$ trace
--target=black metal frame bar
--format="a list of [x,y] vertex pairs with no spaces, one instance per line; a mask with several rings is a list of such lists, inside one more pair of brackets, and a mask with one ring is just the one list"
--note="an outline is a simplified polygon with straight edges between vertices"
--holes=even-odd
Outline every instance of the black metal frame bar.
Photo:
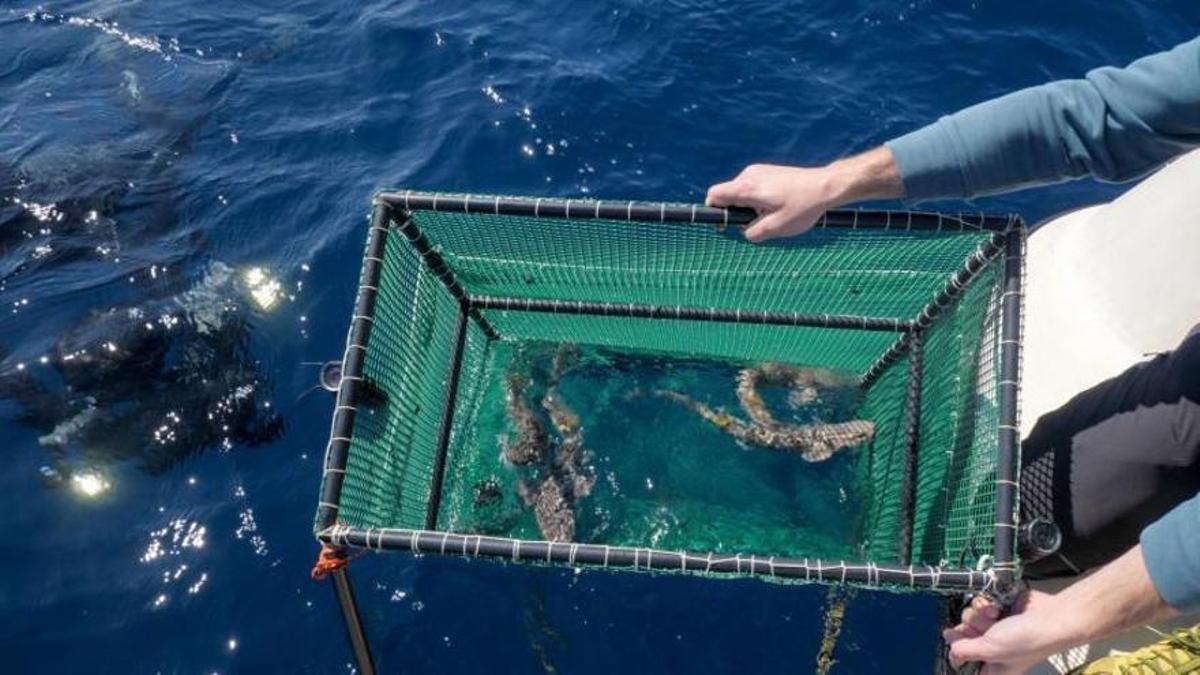
[[[375,199],[399,209],[550,218],[590,219],[698,224],[726,226],[745,226],[757,216],[753,210],[738,208],[716,208],[693,204],[585,199],[537,198],[443,193],[406,190],[402,191],[381,191]],[[1003,232],[1012,227],[1013,216],[978,213],[901,212],[881,210],[833,210],[824,214],[815,226],[825,227],[933,231],[973,231],[984,230]]]
[[765,312],[677,306],[646,305],[630,303],[610,303],[482,296],[470,296],[469,301],[471,307],[486,310],[522,311],[574,315],[592,315],[612,317],[625,317],[773,325],[878,331],[904,332],[912,328],[913,322],[898,319],[847,315],[813,315],[794,313]]
[[[933,231],[994,231],[912,321],[866,317],[743,312],[711,309],[532,300],[469,295],[409,215],[410,209],[556,218],[586,218],[743,226],[755,217],[751,211],[678,204],[448,195],[410,191],[403,193],[383,192],[376,196],[346,352],[323,476],[316,528],[318,539],[335,546],[467,555],[624,568],[780,576],[815,581],[884,584],[947,590],[1010,590],[1016,574],[1015,535],[1019,434],[1016,424],[1019,367],[1023,225],[1018,217],[975,214],[906,213],[883,211],[830,211],[817,225],[827,227]],[[994,569],[989,571],[853,563],[739,555],[704,554],[588,544],[538,542],[420,530],[351,528],[336,523],[357,399],[361,396],[363,369],[389,222],[397,227],[460,305],[460,311],[439,435],[427,528],[435,527],[461,361],[468,317],[492,340],[500,337],[480,311],[494,309],[755,323],[902,332],[900,336],[862,377],[862,386],[868,386],[909,350],[914,351],[909,374],[907,452],[914,453],[919,435],[920,335],[1002,249],[1006,253],[1002,315],[1000,418]],[[348,596],[353,615],[345,615],[357,656],[355,629],[362,631],[347,578],[335,573],[346,585],[338,590],[339,600]],[[905,509],[909,523],[901,558],[911,557],[912,497]],[[916,487],[914,473],[903,491],[908,494]]]
[[429,530],[435,529],[440,508],[447,453],[460,379],[463,350],[465,343],[468,314],[468,306],[465,302],[460,307],[454,335],[451,357],[448,367],[446,392],[440,422],[429,497],[424,527]]
[[344,623],[356,662],[362,675],[375,675],[376,671],[363,624],[358,610],[354,593],[348,570],[344,567],[332,572],[335,595],[342,613]]
[[317,534],[320,540],[330,545],[375,550],[404,550],[413,552],[545,563],[560,563],[637,570],[679,571],[714,574],[763,576],[797,580],[863,584],[873,586],[906,586],[911,588],[980,591],[988,589],[993,581],[987,571],[938,568],[933,566],[893,566],[864,563],[736,554],[703,553],[581,543],[522,540],[480,535],[468,535],[426,530],[358,528],[335,526]]
[[319,503],[315,526],[318,530],[335,524],[340,506],[340,499],[361,385],[364,377],[364,366],[368,342],[374,318],[374,309],[381,274],[389,220],[389,206],[378,202],[372,212],[354,311],[348,332],[330,435],[324,460]]
[[904,453],[902,458],[900,488],[899,560],[904,565],[911,564],[913,537],[913,526],[916,497],[917,473],[919,464],[917,460],[920,433],[921,396],[923,365],[923,336],[921,332],[915,332],[910,340],[909,353],[909,368],[906,385],[905,410],[906,423]]
[[996,474],[996,509],[994,543],[994,568],[996,583],[996,595],[1006,601],[1011,601],[1017,575],[1016,545],[1017,541],[1017,513],[1019,493],[1020,430],[1019,425],[1019,394],[1021,347],[1023,275],[1025,232],[1020,228],[1009,231],[1005,240],[1004,285],[1001,298],[1002,321],[1000,345],[999,426]]

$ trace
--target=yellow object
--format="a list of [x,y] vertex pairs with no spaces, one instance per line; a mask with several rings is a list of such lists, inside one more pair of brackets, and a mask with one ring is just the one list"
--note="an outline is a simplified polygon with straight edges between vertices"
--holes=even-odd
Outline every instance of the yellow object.
[[1164,639],[1129,653],[1116,652],[1071,671],[1071,675],[1159,675],[1200,673],[1200,623],[1190,628],[1178,629],[1168,635],[1150,628]]

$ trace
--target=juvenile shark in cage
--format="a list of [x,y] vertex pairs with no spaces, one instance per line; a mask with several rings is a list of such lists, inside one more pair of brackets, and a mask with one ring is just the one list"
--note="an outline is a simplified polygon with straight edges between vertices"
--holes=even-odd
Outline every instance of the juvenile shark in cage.
[[740,371],[737,380],[737,393],[739,401],[750,422],[723,411],[715,409],[679,392],[662,389],[655,390],[654,394],[683,406],[741,442],[749,445],[795,452],[808,462],[824,461],[842,449],[859,445],[874,438],[875,424],[864,419],[831,424],[817,423],[800,425],[780,422],[768,410],[759,390],[760,385],[785,385],[790,387],[792,402],[803,405],[820,399],[820,387],[844,388],[855,384],[851,376],[834,371],[816,368],[802,368],[775,363],[768,363]]
[[525,463],[512,462],[521,466],[536,465],[536,475],[520,480],[517,490],[522,501],[532,509],[542,536],[549,541],[573,541],[575,534],[575,508],[579,500],[589,495],[595,482],[595,473],[585,464],[589,454],[584,447],[580,415],[568,406],[556,386],[576,353],[572,347],[563,346],[556,353],[552,361],[547,390],[540,402],[558,436],[552,457],[548,457],[549,438],[534,411],[525,405],[523,393],[515,387],[525,381],[516,375],[509,375],[507,396],[510,421],[518,430],[518,440],[505,451],[524,442],[530,449],[520,455],[537,458]]
[[518,466],[525,466],[540,463],[546,454],[549,441],[547,429],[535,410],[527,402],[524,392],[529,382],[526,378],[515,373],[509,373],[505,380],[505,393],[507,417],[515,432],[515,436],[508,439],[504,445],[503,455],[511,463]]

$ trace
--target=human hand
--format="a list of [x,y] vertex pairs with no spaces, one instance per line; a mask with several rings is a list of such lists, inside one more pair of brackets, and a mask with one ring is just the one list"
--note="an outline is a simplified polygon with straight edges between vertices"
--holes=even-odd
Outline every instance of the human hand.
[[880,147],[857,156],[837,161],[823,167],[811,168],[758,164],[747,167],[733,180],[711,186],[705,201],[710,206],[721,207],[737,206],[754,209],[758,216],[745,230],[745,237],[753,242],[798,235],[810,230],[825,211],[849,202],[865,199],[900,197],[903,191],[903,186],[891,152],[885,147]]
[[950,646],[950,659],[953,666],[960,668],[967,662],[980,662],[985,664],[980,675],[1019,675],[1026,672],[1042,660],[1059,650],[1051,636],[1056,635],[1060,625],[1052,595],[1027,589],[1019,595],[1010,616],[1000,619],[1000,607],[983,596],[976,596],[971,603],[962,613],[960,624],[943,632],[943,637]]
[[833,207],[833,193],[827,168],[808,168],[755,164],[747,167],[733,180],[712,186],[707,193],[706,205],[720,207],[747,207],[756,211],[758,217],[750,223],[744,234],[749,241],[758,242],[780,237],[794,236],[807,232],[827,209]]

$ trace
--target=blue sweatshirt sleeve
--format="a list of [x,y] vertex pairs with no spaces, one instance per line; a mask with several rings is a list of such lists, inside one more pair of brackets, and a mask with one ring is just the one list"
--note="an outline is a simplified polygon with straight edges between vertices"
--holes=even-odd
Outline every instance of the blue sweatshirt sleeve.
[[1189,611],[1200,609],[1200,494],[1180,505],[1144,530],[1141,535],[1142,552],[1151,580],[1160,596],[1167,604],[1181,611]]
[[1200,143],[1200,37],[1172,49],[1137,60],[1126,68],[1105,67],[1090,71],[1084,79],[1059,81],[1022,90],[963,110],[887,143],[895,158],[908,199],[961,198],[1006,191],[1091,175],[1102,180],[1118,182],[1138,178]]

